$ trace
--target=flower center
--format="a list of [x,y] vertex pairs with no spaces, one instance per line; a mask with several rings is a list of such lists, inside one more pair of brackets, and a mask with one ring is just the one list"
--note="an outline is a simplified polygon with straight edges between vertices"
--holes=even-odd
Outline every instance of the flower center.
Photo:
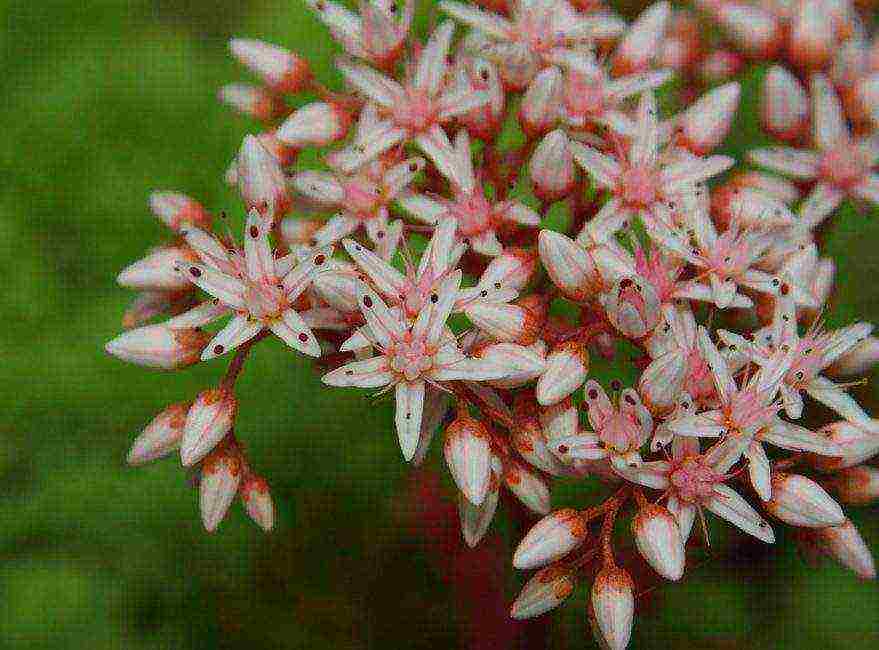
[[712,468],[708,466],[699,458],[686,458],[671,473],[669,477],[670,483],[679,498],[690,503],[708,500],[714,496],[714,485],[719,481],[720,477]]
[[431,369],[433,362],[432,355],[424,338],[413,339],[410,332],[404,338],[392,344],[387,351],[391,368],[394,372],[403,377],[408,381],[414,381]]
[[655,202],[659,188],[658,179],[651,168],[642,166],[628,169],[620,178],[619,194],[625,204],[629,207],[639,209],[646,209]]
[[286,295],[282,289],[275,285],[264,282],[254,282],[245,280],[246,288],[244,296],[247,308],[252,317],[263,322],[270,322],[278,319],[283,311],[289,307],[289,302]]
[[481,233],[491,227],[491,206],[482,193],[477,190],[468,197],[462,197],[452,206],[450,211],[458,223],[458,233],[464,237],[471,237]]
[[436,107],[426,91],[410,87],[406,89],[406,99],[391,109],[393,120],[397,125],[415,133],[419,133],[428,129],[434,122],[436,118]]
[[640,445],[640,429],[638,423],[629,415],[616,410],[608,416],[597,433],[599,438],[609,448],[618,453],[624,453],[638,449]]

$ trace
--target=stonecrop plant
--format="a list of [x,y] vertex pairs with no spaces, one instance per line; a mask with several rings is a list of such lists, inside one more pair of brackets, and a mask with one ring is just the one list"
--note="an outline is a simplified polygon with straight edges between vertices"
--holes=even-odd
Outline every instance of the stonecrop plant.
[[[307,1],[344,52],[334,59],[345,85],[328,89],[294,51],[256,40],[232,39],[230,51],[260,82],[223,87],[221,100],[264,124],[263,131],[245,137],[224,181],[237,186],[247,217],[241,236],[188,195],[161,190],[150,197],[151,211],[169,227],[169,239],[118,274],[119,285],[139,292],[108,352],[124,361],[169,371],[225,356],[229,367],[217,384],[159,413],[133,444],[127,461],[136,466],[179,451],[180,462],[196,474],[204,528],[214,532],[237,495],[256,524],[271,530],[275,514],[267,480],[257,473],[236,436],[236,382],[254,345],[275,335],[295,354],[313,357],[327,390],[368,389],[395,401],[395,417],[384,432],[410,464],[423,462],[436,432],[459,497],[461,531],[468,545],[477,545],[491,524],[503,489],[540,517],[517,546],[511,563],[532,574],[511,606],[513,618],[537,617],[563,603],[580,580],[591,580],[590,622],[600,644],[624,649],[631,635],[637,586],[618,560],[623,528],[647,565],[667,581],[683,578],[691,536],[707,539],[709,514],[771,545],[776,525],[794,526],[802,549],[830,556],[865,579],[876,576],[871,552],[841,505],[865,505],[879,497],[879,426],[846,391],[879,360],[879,344],[866,321],[828,330],[824,319],[835,280],[835,261],[821,254],[822,230],[846,201],[866,211],[879,205],[879,40],[870,40],[865,18],[874,7],[842,0],[698,0],[691,9],[656,2],[630,24],[596,0],[488,0],[439,3],[425,40],[412,33],[415,1],[360,0],[357,13],[329,0]],[[767,64],[758,101],[760,123],[774,146],[753,147],[743,162],[718,153],[739,108],[741,87],[730,77],[755,64]],[[550,488],[556,478],[607,486],[605,501],[553,510]],[[601,384],[590,372],[590,357],[636,372],[633,385]],[[814,430],[801,424],[817,403],[837,418]],[[318,150],[322,166],[299,167],[301,151]]]

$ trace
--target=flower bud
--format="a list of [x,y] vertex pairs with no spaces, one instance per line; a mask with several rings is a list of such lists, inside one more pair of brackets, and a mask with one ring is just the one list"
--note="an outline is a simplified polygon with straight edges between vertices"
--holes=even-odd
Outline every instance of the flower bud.
[[551,496],[548,486],[541,478],[522,463],[514,459],[507,464],[504,474],[504,482],[508,488],[527,508],[536,513],[542,515],[549,513]]
[[643,338],[648,334],[660,323],[661,313],[659,297],[652,285],[637,278],[630,278],[626,277],[617,281],[611,291],[601,296],[601,300],[607,313],[607,317],[617,330],[628,338],[637,339]]
[[459,413],[458,417],[446,429],[444,448],[445,459],[455,483],[467,499],[476,506],[481,505],[487,495],[491,474],[490,432],[481,421],[471,417],[465,413]]
[[809,110],[807,93],[798,79],[783,67],[775,65],[768,71],[764,80],[760,107],[761,122],[766,131],[782,141],[795,142],[804,135],[808,126]]
[[268,484],[262,477],[250,476],[242,484],[240,490],[241,498],[248,516],[261,528],[267,532],[273,528],[274,520],[274,506]]
[[108,353],[124,361],[147,367],[159,368],[168,370],[182,368],[198,362],[204,348],[214,335],[197,329],[173,329],[162,324],[141,327],[124,332],[106,344],[105,349]]
[[667,23],[671,13],[671,8],[669,2],[658,2],[648,6],[624,34],[616,48],[612,62],[612,69],[615,76],[622,76],[642,72],[648,69],[652,60],[659,49],[660,44],[665,34]]
[[237,400],[231,390],[221,387],[202,391],[197,397],[188,413],[181,445],[181,461],[184,466],[191,466],[203,458],[231,431],[237,411]]
[[847,108],[853,122],[867,125],[872,124],[874,129],[879,123],[879,68],[870,74],[866,75],[855,84],[847,96]]
[[283,143],[293,147],[300,148],[307,146],[326,146],[343,139],[346,135],[351,124],[351,116],[335,104],[324,102],[313,102],[298,109],[289,116],[276,132],[276,137]]
[[499,496],[499,474],[503,471],[501,462],[494,456],[492,462],[492,469],[487,494],[481,505],[476,506],[461,493],[459,497],[459,513],[463,536],[466,544],[470,547],[475,547],[484,536],[490,525],[497,507]]
[[200,203],[184,194],[170,191],[157,191],[150,194],[149,200],[151,212],[170,228],[176,231],[186,225],[190,225],[201,228],[210,227],[211,217]]
[[736,172],[730,179],[729,184],[735,187],[754,189],[760,191],[776,200],[789,205],[799,200],[800,193],[796,186],[790,180],[758,171]]
[[228,448],[222,448],[211,454],[204,462],[201,469],[200,492],[200,507],[203,525],[208,532],[214,532],[224,517],[236,495],[241,478],[241,461],[236,452]]
[[575,586],[574,577],[564,567],[556,566],[551,566],[540,570],[527,582],[512,605],[510,613],[511,618],[520,620],[539,616],[555,608],[567,599],[573,591]]
[[144,464],[165,456],[175,450],[179,445],[182,438],[186,419],[191,403],[187,402],[171,405],[161,412],[145,427],[143,431],[135,440],[127,456],[128,465],[136,466]]
[[830,478],[830,483],[842,503],[853,505],[868,505],[879,499],[879,469],[866,465],[861,465],[844,469]]
[[603,284],[599,271],[592,257],[585,248],[562,234],[548,230],[542,230],[539,235],[538,246],[540,257],[547,272],[555,285],[570,299],[576,301],[590,301]]
[[699,66],[699,74],[706,83],[715,83],[723,81],[739,73],[744,64],[742,57],[731,51],[718,49],[711,52],[703,59]]
[[164,246],[152,250],[143,258],[131,264],[121,271],[117,277],[117,283],[121,286],[132,289],[143,290],[179,291],[188,288],[190,284],[189,280],[175,270],[178,260],[189,261],[197,261],[197,257],[188,247]]
[[518,569],[531,569],[546,565],[566,555],[584,542],[587,536],[587,527],[582,515],[574,509],[562,509],[548,515],[535,524],[521,541],[514,554],[513,565]]
[[835,560],[845,567],[851,570],[860,577],[866,579],[876,579],[876,570],[874,560],[871,552],[855,525],[847,518],[843,524],[836,526],[823,528],[816,531],[816,539],[826,553]]
[[517,300],[515,305],[522,309],[524,313],[521,332],[514,342],[524,346],[529,346],[535,343],[539,339],[545,325],[548,313],[548,302],[544,296],[537,294],[533,294]]
[[879,421],[872,420],[874,427],[870,432],[862,426],[856,425],[844,420],[827,425],[819,430],[817,434],[824,437],[830,442],[839,446],[843,451],[842,455],[837,457],[817,456],[812,459],[814,466],[819,470],[829,472],[861,464],[879,453],[879,429]]
[[756,59],[770,59],[775,55],[782,43],[782,28],[777,18],[768,11],[760,7],[736,2],[719,2],[708,8],[720,25],[731,37],[737,46],[750,57]]
[[519,115],[519,122],[523,130],[530,138],[535,139],[550,130],[558,119],[558,111],[563,83],[561,71],[557,67],[553,66],[545,69],[537,75],[529,85],[522,99]]
[[839,525],[844,522],[845,516],[839,504],[815,482],[801,475],[776,473],[772,478],[771,499],[765,504],[767,511],[782,521],[793,526],[816,528]]
[[695,154],[701,156],[709,154],[726,138],[739,105],[740,95],[740,85],[735,81],[713,89],[701,97],[682,114],[679,124],[681,144]]
[[836,21],[826,11],[827,7],[824,3],[813,0],[801,0],[791,18],[789,38],[789,55],[798,68],[805,70],[816,70],[823,69],[829,62],[835,52],[836,40]]
[[266,85],[276,92],[294,94],[301,91],[312,77],[307,62],[284,48],[253,39],[231,39],[230,44],[230,49],[234,57],[259,76]]
[[590,621],[597,641],[606,645],[611,650],[623,650],[628,644],[632,633],[634,610],[634,584],[628,573],[619,567],[612,566],[604,568],[597,574],[592,588],[590,606]]
[[650,566],[663,577],[669,580],[678,580],[683,576],[685,561],[685,551],[683,541],[674,515],[665,508],[654,504],[647,504],[639,510],[638,514],[632,519],[631,527],[638,550]]
[[282,115],[285,110],[285,105],[277,96],[260,87],[238,83],[224,85],[219,92],[219,100],[242,114],[263,121],[270,121]]
[[238,157],[238,176],[239,192],[248,210],[257,209],[262,216],[274,218],[284,214],[289,208],[291,199],[283,171],[277,159],[265,149],[256,137],[249,135],[244,138]]
[[557,403],[570,395],[582,385],[586,378],[589,367],[589,355],[584,345],[580,341],[572,340],[557,345],[547,357],[545,371],[538,381],[536,388],[536,398],[541,405],[545,406]]
[[534,193],[537,197],[546,202],[553,202],[562,198],[573,190],[575,183],[575,171],[573,157],[567,137],[562,130],[556,130],[549,133],[538,145],[533,152],[529,165],[529,171]]
[[857,344],[833,363],[826,373],[836,376],[858,376],[868,373],[879,361],[879,338],[871,336]]

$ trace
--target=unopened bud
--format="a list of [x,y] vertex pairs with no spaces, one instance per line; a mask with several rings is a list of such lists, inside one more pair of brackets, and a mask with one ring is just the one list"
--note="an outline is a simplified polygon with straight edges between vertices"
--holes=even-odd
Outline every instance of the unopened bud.
[[575,581],[570,572],[563,567],[557,566],[551,566],[540,570],[527,582],[512,605],[510,615],[514,619],[526,619],[539,616],[555,608],[567,599],[573,591],[575,586]]
[[119,285],[127,288],[139,290],[152,290],[179,291],[187,288],[190,284],[189,280],[175,270],[178,260],[189,261],[197,261],[197,257],[187,246],[164,246],[152,250],[143,258],[131,264],[120,272],[116,279]]
[[204,348],[213,337],[210,333],[195,329],[173,329],[162,324],[157,324],[137,328],[125,332],[106,344],[105,349],[108,353],[124,361],[143,366],[169,370],[182,368],[198,362]]
[[859,376],[868,373],[879,361],[879,338],[870,335],[839,358],[827,370],[828,374],[835,376]]
[[173,404],[161,412],[145,427],[143,431],[135,440],[128,454],[127,459],[128,464],[134,466],[145,464],[169,454],[179,446],[182,437],[190,402]]
[[238,176],[239,192],[248,210],[256,209],[264,216],[275,218],[285,213],[290,205],[290,196],[284,173],[277,159],[265,149],[256,137],[249,135],[244,138],[238,157]]
[[444,448],[445,459],[455,483],[467,499],[477,506],[481,505],[487,494],[491,475],[491,455],[489,431],[481,421],[464,414],[460,414],[446,429]]
[[659,49],[660,43],[665,34],[667,23],[671,13],[671,8],[669,2],[658,2],[649,6],[635,21],[627,30],[615,50],[612,66],[613,71],[616,76],[626,75],[646,71]]
[[533,152],[529,165],[530,176],[534,193],[537,197],[546,202],[552,202],[564,197],[574,188],[576,178],[573,157],[566,134],[561,130],[556,130],[549,133],[538,145]]
[[547,357],[546,368],[536,386],[536,398],[541,405],[545,406],[557,403],[570,395],[582,385],[587,375],[589,367],[589,355],[584,345],[578,341],[572,340],[558,344]]
[[231,39],[230,44],[230,49],[234,57],[262,78],[264,83],[276,92],[294,94],[302,90],[307,84],[311,76],[307,62],[284,48],[253,39]]
[[701,156],[709,154],[726,138],[739,105],[740,93],[740,85],[735,81],[709,91],[688,108],[682,115],[679,123],[681,144],[695,154]]
[[628,338],[639,339],[649,334],[659,323],[662,315],[660,301],[656,291],[650,283],[644,282],[637,278],[625,277],[616,282],[610,292],[603,294],[600,299],[607,313],[608,318],[617,330]]
[[200,507],[203,525],[208,532],[214,532],[224,517],[236,495],[241,478],[241,461],[237,454],[232,449],[224,448],[213,452],[204,462],[201,469],[200,492]]
[[773,66],[767,73],[763,84],[760,115],[763,127],[771,134],[782,141],[795,142],[804,135],[808,126],[809,110],[807,93],[800,81],[782,66]]
[[548,230],[544,230],[539,233],[538,244],[540,257],[547,272],[555,285],[569,298],[576,301],[587,301],[593,299],[596,292],[601,289],[603,282],[594,261],[585,248],[562,234]]
[[585,521],[580,513],[573,509],[563,509],[546,516],[532,527],[521,542],[514,553],[513,564],[517,569],[531,569],[546,565],[566,555],[584,542],[588,533]]
[[200,203],[182,193],[167,191],[157,191],[150,194],[149,200],[151,212],[170,228],[176,231],[186,225],[190,225],[201,228],[210,227],[211,217]]
[[261,121],[270,121],[282,115],[285,109],[284,103],[275,95],[263,88],[247,84],[235,83],[224,86],[219,92],[219,100],[238,112]]
[[767,511],[782,521],[793,526],[816,528],[840,525],[846,518],[839,504],[815,482],[801,475],[776,473],[772,478],[772,498],[765,504]]
[[557,67],[553,66],[545,69],[537,75],[529,85],[523,97],[519,114],[519,122],[524,132],[532,139],[536,138],[549,131],[558,119],[558,111],[563,83],[561,71]]
[[261,528],[267,532],[273,528],[274,520],[274,505],[267,482],[262,477],[251,476],[243,482],[240,490],[241,498],[249,517]]
[[832,477],[829,482],[842,503],[853,505],[868,505],[879,499],[879,469],[866,465],[861,465],[844,469]]
[[628,645],[633,627],[634,611],[634,584],[628,573],[619,567],[612,566],[604,568],[597,574],[592,588],[590,606],[590,620],[596,640],[601,644],[605,644],[611,650],[623,650]]
[[744,64],[741,56],[728,50],[722,50],[718,49],[711,52],[703,59],[699,66],[699,73],[703,80],[708,83],[716,83],[726,80],[739,73]]
[[856,425],[844,420],[827,425],[816,432],[820,436],[835,444],[842,450],[842,454],[833,457],[829,456],[815,456],[812,461],[815,467],[822,471],[833,471],[861,464],[879,453],[879,420],[872,420],[872,428],[868,431],[865,427]]
[[860,577],[866,579],[876,579],[876,570],[873,556],[869,548],[858,530],[850,520],[846,519],[844,523],[840,525],[816,530],[816,539],[821,546],[825,553]]
[[188,414],[181,446],[181,461],[184,466],[191,466],[203,458],[231,431],[237,411],[237,401],[231,390],[221,387],[206,390],[200,393],[194,402]]
[[654,504],[648,504],[641,508],[632,520],[631,527],[638,550],[651,567],[663,577],[669,580],[678,580],[683,576],[685,561],[685,553],[683,541],[674,515],[665,508]]
[[276,137],[282,142],[292,147],[301,148],[308,146],[325,146],[338,141],[345,137],[351,124],[351,116],[346,112],[336,105],[325,102],[314,102],[301,107],[291,114],[276,132]]

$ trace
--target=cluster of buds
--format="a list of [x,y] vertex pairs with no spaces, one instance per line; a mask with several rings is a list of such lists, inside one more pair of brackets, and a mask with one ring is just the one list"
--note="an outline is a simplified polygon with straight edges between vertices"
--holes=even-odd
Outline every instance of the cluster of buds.
[[[439,3],[447,16],[423,42],[410,32],[415,4],[365,0],[358,15],[329,0],[307,3],[345,51],[335,60],[345,86],[331,91],[320,83],[302,58],[278,46],[235,38],[230,50],[262,83],[224,87],[221,98],[262,123],[262,132],[245,137],[225,180],[237,185],[246,216],[242,244],[195,200],[178,193],[155,192],[151,209],[172,230],[169,241],[119,273],[119,284],[141,292],[123,320],[126,331],[105,346],[111,355],[142,366],[172,370],[231,355],[220,384],[161,412],[135,441],[128,460],[135,466],[177,451],[199,486],[204,527],[214,531],[238,494],[253,521],[268,530],[275,519],[266,481],[254,473],[236,433],[236,382],[254,345],[271,334],[315,363],[328,387],[371,389],[393,394],[395,417],[387,429],[406,462],[422,463],[440,429],[445,460],[457,488],[463,539],[473,547],[488,533],[503,489],[539,518],[512,556],[515,568],[536,571],[511,607],[513,618],[537,617],[565,601],[580,581],[592,579],[589,617],[596,637],[608,648],[624,648],[631,637],[637,594],[632,572],[622,567],[615,523],[629,513],[632,544],[652,572],[672,582],[683,578],[697,514],[706,543],[705,510],[768,544],[776,539],[768,518],[796,528],[803,547],[825,553],[866,579],[875,576],[872,555],[841,505],[865,505],[879,497],[879,471],[868,463],[879,453],[879,426],[835,378],[864,375],[879,358],[869,322],[828,330],[821,317],[834,283],[835,263],[821,254],[816,229],[847,200],[863,206],[879,204],[876,47],[869,45],[857,8],[844,1],[746,4],[743,0],[698,2],[699,15],[656,3],[630,24],[599,3],[558,0]],[[705,18],[716,21],[746,57],[781,62],[766,73],[760,115],[767,133],[785,143],[749,152],[749,161],[764,170],[740,169],[718,184],[737,161],[718,152],[740,106],[738,82],[702,87],[734,73],[745,60],[701,40]],[[605,487],[607,497],[582,509],[552,510],[552,482],[560,477]],[[661,116],[656,93],[675,76],[686,82],[679,113]],[[594,355],[639,378],[628,387],[591,376]],[[818,430],[802,426],[804,411],[820,403],[838,418]],[[326,165],[322,171],[300,165],[300,151],[317,147]],[[317,98],[291,111],[287,98],[301,92]],[[547,218],[551,209],[566,214],[563,223]]]

